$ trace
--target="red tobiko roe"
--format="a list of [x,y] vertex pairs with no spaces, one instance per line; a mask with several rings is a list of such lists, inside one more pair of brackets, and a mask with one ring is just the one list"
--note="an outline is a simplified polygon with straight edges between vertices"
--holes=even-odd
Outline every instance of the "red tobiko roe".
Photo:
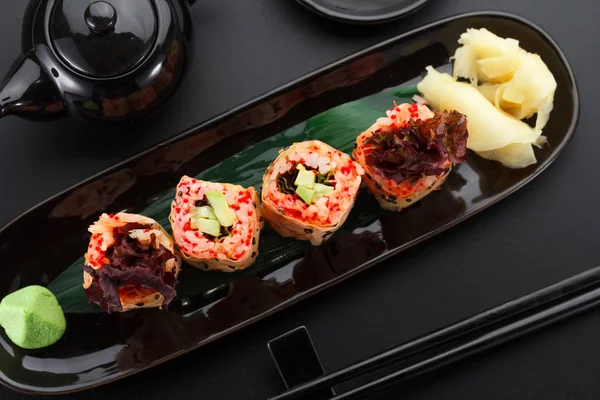
[[[302,218],[302,213],[300,210],[289,208],[285,208],[282,210],[284,214],[289,216],[293,218],[300,219]],[[306,208],[308,207],[307,205]]]
[[243,203],[249,204],[252,198],[250,192],[248,191],[240,191],[238,194],[238,202]]

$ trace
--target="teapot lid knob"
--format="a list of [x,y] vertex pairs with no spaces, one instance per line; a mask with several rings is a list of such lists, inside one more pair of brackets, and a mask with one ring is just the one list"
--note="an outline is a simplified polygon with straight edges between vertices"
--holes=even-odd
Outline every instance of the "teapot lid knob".
[[117,13],[114,7],[109,3],[105,1],[98,1],[91,4],[86,8],[84,16],[87,25],[91,31],[99,33],[108,31],[113,29],[117,20]]

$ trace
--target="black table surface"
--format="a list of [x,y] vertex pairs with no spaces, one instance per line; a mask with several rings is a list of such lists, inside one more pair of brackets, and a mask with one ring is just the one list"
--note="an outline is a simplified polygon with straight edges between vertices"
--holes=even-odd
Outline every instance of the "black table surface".
[[[42,200],[142,150],[147,149],[177,133],[315,69],[368,46],[431,21],[467,11],[502,10],[525,16],[548,30],[568,56],[580,85],[582,113],[577,135],[563,154],[546,172],[516,194],[453,229],[296,306],[197,351],[120,382],[64,398],[77,399],[138,398],[147,399],[263,399],[284,389],[267,349],[266,341],[300,325],[308,326],[326,369],[331,371],[422,334],[507,301],[600,264],[600,168],[600,137],[597,126],[600,87],[598,69],[600,62],[600,6],[596,0],[503,0],[438,0],[408,19],[378,27],[347,27],[314,16],[291,0],[198,0],[194,6],[196,56],[190,76],[168,105],[147,120],[109,129],[71,120],[40,124],[9,117],[0,121],[0,226]],[[394,399],[596,399],[600,397],[600,309],[453,366],[397,386],[376,397]],[[4,74],[20,52],[19,35],[26,1],[0,0],[0,75]],[[27,397],[0,387],[1,399],[18,399]]]

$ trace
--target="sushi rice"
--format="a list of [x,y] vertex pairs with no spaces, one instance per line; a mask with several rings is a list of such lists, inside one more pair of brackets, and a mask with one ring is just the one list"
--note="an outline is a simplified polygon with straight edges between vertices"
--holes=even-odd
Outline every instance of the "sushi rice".
[[[308,240],[314,245],[319,245],[328,239],[345,221],[354,204],[361,182],[364,169],[347,155],[318,140],[313,140],[294,144],[288,148],[281,151],[278,157],[268,168],[263,178],[262,199],[266,219],[272,228],[285,237],[293,237],[300,240]],[[298,195],[281,192],[277,182],[278,177],[294,169],[299,164],[323,174],[333,173],[335,184],[333,191],[320,197],[310,205],[304,202]]]
[[[176,190],[176,196],[171,208],[170,220],[175,240],[186,262],[198,268],[205,270],[213,270],[231,272],[245,269],[253,263],[258,255],[258,247],[260,236],[260,232],[264,225],[264,220],[262,210],[257,192],[253,187],[245,188],[238,185],[203,181],[185,176],[180,181]],[[208,192],[219,192],[224,195],[230,208],[234,211],[236,220],[231,229],[231,234],[217,239],[191,227],[191,211],[197,202],[205,199]]]

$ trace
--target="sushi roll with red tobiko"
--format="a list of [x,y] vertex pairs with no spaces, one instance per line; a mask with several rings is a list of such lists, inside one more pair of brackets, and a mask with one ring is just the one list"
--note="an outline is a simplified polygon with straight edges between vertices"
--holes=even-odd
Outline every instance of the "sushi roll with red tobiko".
[[174,238],[186,262],[204,270],[215,270],[229,272],[246,269],[257,259],[260,234],[264,221],[258,195],[253,187],[245,188],[238,185],[203,181],[184,176],[178,184],[175,199],[172,204],[170,218]]
[[279,156],[268,168],[263,178],[262,199],[266,219],[272,228],[285,237],[293,237],[300,240],[308,240],[314,245],[319,245],[329,239],[333,233],[343,225],[354,204],[364,172],[362,167],[347,155],[318,140],[313,140],[295,144],[280,152]]
[[466,160],[466,147],[468,135],[466,116],[455,111],[447,112],[432,111],[426,105],[410,104],[401,104],[386,112],[386,117],[380,118],[367,130],[358,137],[353,155],[354,159],[366,170],[365,181],[368,190],[378,201],[382,208],[397,211],[412,205],[441,186],[447,178],[454,164],[460,164]]
[[84,287],[90,302],[96,302],[108,312],[124,312],[132,309],[160,307],[167,306],[176,295],[175,287],[181,263],[174,246],[173,240],[155,220],[136,214],[119,213],[115,215],[102,214],[98,220],[88,228],[92,235],[85,258],[84,271]]

